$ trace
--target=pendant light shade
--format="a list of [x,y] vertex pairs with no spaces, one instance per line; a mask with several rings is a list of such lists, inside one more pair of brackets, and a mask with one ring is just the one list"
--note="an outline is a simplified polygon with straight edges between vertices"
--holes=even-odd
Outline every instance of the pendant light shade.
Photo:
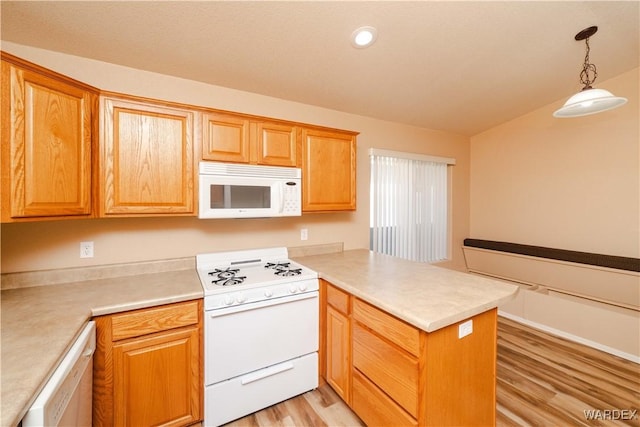
[[597,72],[595,64],[589,63],[589,55],[590,51],[589,42],[589,37],[593,35],[598,30],[597,26],[592,26],[581,31],[575,36],[575,40],[585,40],[586,46],[586,53],[583,68],[580,74],[580,82],[585,85],[582,90],[576,94],[570,97],[562,107],[553,113],[553,117],[562,118],[577,117],[589,115],[619,107],[627,102],[627,98],[614,96],[612,93],[603,89],[594,89],[591,85],[597,77]]
[[611,92],[601,89],[587,88],[570,97],[562,107],[553,113],[553,116],[559,118],[585,116],[613,109],[626,103],[627,98],[614,96]]

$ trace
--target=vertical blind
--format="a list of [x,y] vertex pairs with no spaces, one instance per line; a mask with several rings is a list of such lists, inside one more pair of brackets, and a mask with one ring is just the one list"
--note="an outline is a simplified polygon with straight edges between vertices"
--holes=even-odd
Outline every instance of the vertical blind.
[[392,152],[381,150],[371,150],[370,209],[370,250],[418,262],[435,262],[447,259],[448,253],[448,201],[447,164],[455,163],[455,160]]

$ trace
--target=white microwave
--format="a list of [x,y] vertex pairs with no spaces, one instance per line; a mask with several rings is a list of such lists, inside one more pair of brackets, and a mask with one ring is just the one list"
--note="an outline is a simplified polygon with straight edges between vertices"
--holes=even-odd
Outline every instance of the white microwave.
[[301,169],[297,168],[210,162],[200,162],[199,169],[199,218],[249,218],[295,216],[301,216]]

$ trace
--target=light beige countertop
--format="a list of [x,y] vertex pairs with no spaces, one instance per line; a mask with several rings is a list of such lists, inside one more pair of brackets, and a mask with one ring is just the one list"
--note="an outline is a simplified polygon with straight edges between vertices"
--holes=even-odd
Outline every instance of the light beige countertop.
[[376,254],[367,250],[361,249],[330,254],[296,257],[296,261],[318,272],[320,277],[355,296],[384,310],[427,332],[431,332],[494,308],[515,297],[519,287],[495,280],[426,264],[407,261],[386,255]]
[[195,269],[194,258],[177,261],[160,262],[43,272],[7,274],[2,276],[1,311],[1,391],[0,426],[14,426],[18,424],[83,328],[92,317],[118,312],[195,299],[203,298],[203,291]]

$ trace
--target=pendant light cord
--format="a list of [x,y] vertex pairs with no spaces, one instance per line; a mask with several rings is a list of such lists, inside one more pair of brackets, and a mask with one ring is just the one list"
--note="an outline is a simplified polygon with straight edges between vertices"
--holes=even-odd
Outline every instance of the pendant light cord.
[[[592,89],[591,84],[596,80],[597,76],[597,72],[595,64],[589,63],[589,56],[590,50],[589,41],[589,37],[586,37],[585,41],[586,43],[586,53],[583,68],[580,74],[580,82],[584,85],[583,89]],[[594,74],[591,80],[590,78],[590,73]]]

